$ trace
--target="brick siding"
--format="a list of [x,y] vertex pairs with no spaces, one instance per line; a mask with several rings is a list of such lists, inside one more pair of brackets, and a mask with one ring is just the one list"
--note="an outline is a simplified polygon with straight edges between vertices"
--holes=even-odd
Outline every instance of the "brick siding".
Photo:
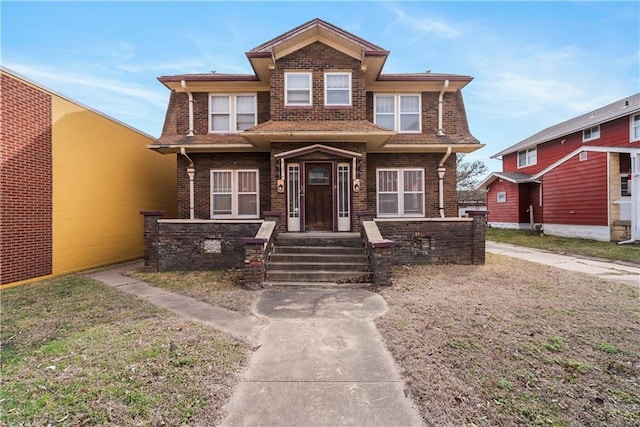
[[[211,192],[210,188],[211,180],[210,169],[225,169],[229,170],[246,169],[259,169],[260,201],[260,212],[272,210],[270,197],[271,185],[270,176],[269,153],[220,153],[216,154],[188,154],[194,163],[196,170],[194,182],[195,190],[195,218],[208,220],[211,216]],[[189,218],[189,179],[186,170],[190,163],[184,157],[179,155],[177,159],[178,218]]]
[[0,284],[6,284],[52,274],[52,101],[50,95],[7,75],[1,74],[0,125],[0,239],[2,243],[0,250]]

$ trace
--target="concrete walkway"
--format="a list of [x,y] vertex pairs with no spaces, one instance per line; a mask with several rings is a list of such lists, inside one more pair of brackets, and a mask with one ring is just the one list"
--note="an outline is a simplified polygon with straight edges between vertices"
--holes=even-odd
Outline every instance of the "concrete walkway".
[[414,408],[393,360],[383,344],[373,320],[387,311],[386,303],[380,295],[362,289],[328,290],[312,290],[271,289],[263,292],[256,306],[257,315],[269,318],[260,348],[251,359],[249,367],[228,408],[229,415],[222,425],[226,427],[248,426],[419,426],[423,423]]
[[255,307],[255,316],[246,316],[159,288],[123,275],[126,271],[136,268],[140,264],[125,264],[112,269],[89,273],[87,276],[148,301],[153,304],[192,319],[210,324],[243,340],[256,348],[243,378],[227,408],[229,415],[223,423],[225,427],[248,426],[288,427],[335,426],[423,426],[420,416],[414,408],[392,357],[385,347],[373,321],[387,311],[387,304],[380,295],[363,289],[271,289],[262,291]]
[[242,315],[236,312],[202,302],[190,297],[171,292],[123,275],[124,272],[140,267],[142,263],[127,263],[113,269],[98,271],[86,275],[114,287],[122,291],[136,296],[146,300],[152,304],[189,318],[209,324],[240,339],[253,346],[259,345],[261,329],[260,321],[255,317]]
[[618,281],[633,286],[640,286],[640,265],[632,265],[628,263],[620,263],[609,261],[597,260],[581,257],[566,255],[561,255],[546,251],[490,241],[486,241],[486,252],[508,256],[571,271],[593,275],[602,279]]

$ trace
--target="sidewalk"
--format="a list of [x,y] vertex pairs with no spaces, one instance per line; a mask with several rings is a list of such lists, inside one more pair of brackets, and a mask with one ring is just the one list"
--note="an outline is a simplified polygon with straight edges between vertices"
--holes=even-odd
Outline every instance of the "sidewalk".
[[567,270],[577,272],[593,275],[602,279],[617,281],[623,283],[634,286],[640,286],[640,266],[612,262],[567,255],[562,255],[536,249],[491,241],[486,241],[486,252],[491,253],[508,256]]
[[222,425],[226,427],[249,426],[290,427],[337,426],[423,426],[420,416],[414,408],[392,357],[384,345],[373,320],[387,311],[387,304],[380,295],[363,289],[271,289],[262,291],[255,308],[255,316],[246,316],[159,288],[123,275],[125,271],[135,268],[136,264],[126,264],[113,269],[89,273],[90,277],[186,317],[210,324],[241,339],[257,348],[250,360],[248,368],[227,407],[229,414]]

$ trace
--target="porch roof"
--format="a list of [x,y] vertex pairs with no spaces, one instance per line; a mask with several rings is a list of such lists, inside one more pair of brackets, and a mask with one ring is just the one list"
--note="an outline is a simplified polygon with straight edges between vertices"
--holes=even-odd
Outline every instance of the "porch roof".
[[540,182],[535,180],[532,175],[527,174],[519,172],[493,172],[484,180],[477,186],[478,189],[485,188],[497,179],[503,179],[510,182],[517,184],[533,182]]
[[303,141],[308,142],[312,141],[337,142],[366,142],[369,148],[377,148],[381,146],[390,138],[397,133],[365,120],[347,121],[349,120],[333,121],[326,120],[306,121],[275,121],[271,120],[244,131],[241,135],[257,147],[264,147],[275,141],[281,142],[286,141]]

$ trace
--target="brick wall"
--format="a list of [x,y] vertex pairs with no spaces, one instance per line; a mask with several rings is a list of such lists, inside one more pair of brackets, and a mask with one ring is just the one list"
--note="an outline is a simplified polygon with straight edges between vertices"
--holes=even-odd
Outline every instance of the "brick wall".
[[[179,93],[172,91],[167,111],[167,118],[173,117],[172,111],[175,110],[175,123],[170,123],[166,119],[164,125],[175,126],[175,129],[164,129],[162,134],[170,134],[187,135],[189,128],[189,108],[188,95],[185,93]],[[194,128],[194,134],[199,135],[205,135],[209,133],[209,106],[208,93],[204,92],[193,92]],[[270,116],[270,103],[269,92],[258,92],[257,95],[258,118],[257,123],[262,123],[269,120]]]
[[[411,153],[381,154],[369,153],[367,157],[367,174],[366,189],[369,209],[377,213],[376,174],[376,168],[423,168],[425,172],[425,211],[426,217],[439,217],[439,180],[437,170],[439,164],[445,153]],[[444,195],[445,217],[457,217],[456,178],[456,162],[455,155],[451,155],[445,163],[446,171],[444,179]]]
[[[231,170],[242,169],[259,169],[260,199],[260,212],[271,210],[270,192],[271,188],[270,176],[269,153],[218,153],[214,154],[188,154],[194,163],[196,170],[194,182],[195,188],[195,218],[206,219],[211,217],[210,169],[227,169]],[[184,156],[178,156],[177,173],[178,199],[178,218],[189,218],[189,178],[186,172],[189,163]]]
[[383,238],[395,242],[391,251],[392,263],[401,265],[406,264],[443,264],[447,263],[460,264],[484,264],[485,258],[485,243],[486,223],[485,216],[481,215],[477,219],[469,220],[452,219],[442,220],[403,221],[399,220],[388,221],[382,220],[376,220],[376,224]]
[[0,250],[0,283],[5,284],[51,274],[52,270],[52,130],[51,125],[52,117],[51,96],[12,77],[2,74],[0,84],[1,97],[0,102],[0,239],[2,243]]
[[248,222],[215,222],[211,221],[193,222],[189,221],[179,222],[167,222],[159,221],[158,224],[156,249],[158,266],[157,271],[196,270],[203,270],[225,268],[244,268],[245,245],[241,237],[254,237],[261,225],[260,221]]
[[[359,61],[319,42],[315,42],[277,60],[275,68],[271,73],[271,120],[365,120],[366,110],[366,77],[364,72],[360,69],[361,65]],[[325,71],[352,71],[352,107],[324,107],[324,75]],[[312,72],[312,107],[285,107],[284,73],[287,71],[307,71]]]

